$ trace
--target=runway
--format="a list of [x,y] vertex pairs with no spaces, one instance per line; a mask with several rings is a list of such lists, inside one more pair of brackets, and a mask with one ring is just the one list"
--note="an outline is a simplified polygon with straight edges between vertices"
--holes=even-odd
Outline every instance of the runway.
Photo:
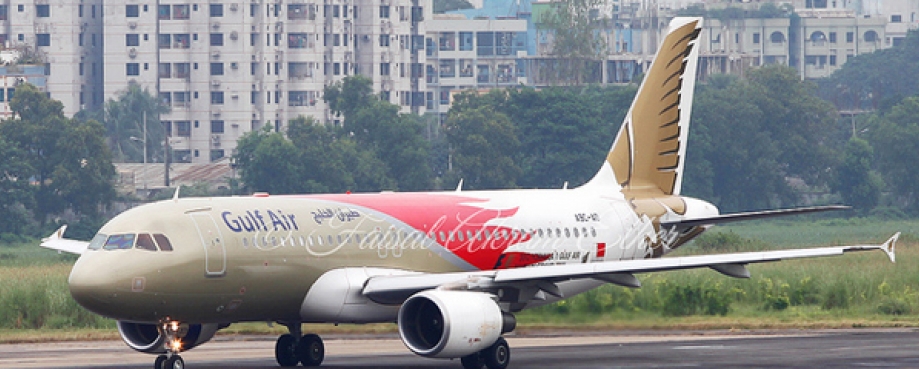
[[[672,332],[571,332],[508,336],[512,349],[511,368],[820,368],[919,368],[919,330],[911,329],[871,330],[808,330],[753,332]],[[152,368],[154,356],[132,351],[119,341],[81,342],[0,345],[0,368]],[[326,357],[323,368],[461,368],[459,361],[427,359],[410,354],[395,335],[372,336],[330,335],[325,337]],[[234,368],[239,369],[278,368],[273,358],[274,338],[265,336],[244,336],[240,337],[222,337],[182,354],[188,368]]]

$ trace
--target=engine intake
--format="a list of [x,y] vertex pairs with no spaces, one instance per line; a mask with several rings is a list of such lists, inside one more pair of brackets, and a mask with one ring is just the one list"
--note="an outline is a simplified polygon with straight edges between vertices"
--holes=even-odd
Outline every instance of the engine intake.
[[478,292],[433,290],[418,293],[408,298],[400,308],[398,316],[399,331],[403,343],[414,353],[422,356],[436,358],[455,358],[465,356],[484,349],[495,343],[502,333],[513,330],[516,322],[512,314],[503,313],[490,294]]
[[[118,321],[117,326],[120,334],[124,342],[131,348],[140,352],[157,354],[166,352],[165,345],[165,337],[158,330],[157,324],[141,323]],[[189,324],[187,335],[181,338],[183,351],[191,349],[210,340],[215,334],[220,327],[218,324]]]

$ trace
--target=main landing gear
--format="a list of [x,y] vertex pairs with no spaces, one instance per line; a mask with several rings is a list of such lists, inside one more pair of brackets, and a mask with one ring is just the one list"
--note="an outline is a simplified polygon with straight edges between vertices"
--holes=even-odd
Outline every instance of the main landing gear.
[[170,321],[166,320],[158,326],[160,333],[165,339],[164,345],[168,353],[157,356],[155,363],[155,369],[184,369],[184,361],[179,354],[182,348],[182,344],[181,340],[188,332],[188,325],[180,323],[176,321]]
[[509,346],[504,338],[500,337],[496,342],[484,350],[460,358],[464,369],[480,369],[484,366],[490,369],[504,369],[508,367],[510,360],[510,350]]
[[290,333],[282,335],[277,339],[275,350],[276,359],[279,365],[283,367],[291,367],[295,366],[299,363],[306,367],[320,366],[324,358],[324,346],[320,337],[315,334],[311,334],[301,335],[301,329],[299,321],[292,323],[283,323],[288,329]]

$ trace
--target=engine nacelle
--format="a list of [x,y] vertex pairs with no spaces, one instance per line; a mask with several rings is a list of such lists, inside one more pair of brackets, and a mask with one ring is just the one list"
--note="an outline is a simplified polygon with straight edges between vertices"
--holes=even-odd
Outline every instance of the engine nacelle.
[[422,356],[436,358],[455,358],[465,356],[482,350],[493,344],[505,332],[513,330],[516,323],[513,315],[503,313],[491,295],[479,292],[436,290],[431,290],[418,293],[408,298],[400,308],[398,316],[398,325],[401,338],[404,344],[414,353]]
[[[117,321],[117,326],[120,334],[123,340],[130,348],[141,352],[158,354],[166,352],[165,345],[165,338],[158,330],[156,324]],[[221,327],[217,324],[189,324],[188,331],[181,340],[182,344],[182,352],[191,349],[210,340]]]

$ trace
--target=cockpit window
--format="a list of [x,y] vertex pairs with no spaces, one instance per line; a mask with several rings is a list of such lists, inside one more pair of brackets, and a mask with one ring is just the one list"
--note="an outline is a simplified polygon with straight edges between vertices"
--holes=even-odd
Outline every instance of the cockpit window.
[[153,239],[150,234],[142,233],[137,236],[136,248],[141,249],[152,251],[158,251]]
[[107,250],[124,249],[131,249],[133,246],[135,238],[135,234],[118,234],[109,236],[103,248]]
[[161,234],[154,234],[153,236],[161,251],[173,251],[173,248],[169,240],[165,235]]
[[89,250],[98,250],[102,248],[105,243],[106,239],[107,241],[108,236],[104,234],[98,234],[94,236],[94,237],[91,241],[88,247]]

